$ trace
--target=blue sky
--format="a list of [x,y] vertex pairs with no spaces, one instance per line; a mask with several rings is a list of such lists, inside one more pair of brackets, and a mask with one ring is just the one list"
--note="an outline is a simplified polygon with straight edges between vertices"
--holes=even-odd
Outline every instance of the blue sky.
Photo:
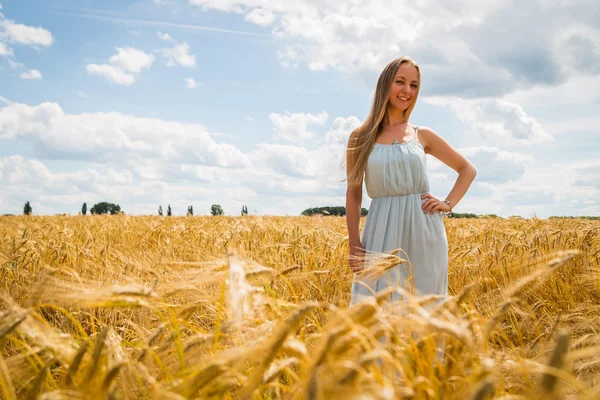
[[[422,66],[422,90],[410,122],[432,128],[477,166],[478,177],[456,212],[493,213],[503,216],[600,215],[600,5],[593,1],[560,2],[544,0],[477,2],[462,0],[409,2],[363,1],[295,0],[180,0],[98,1],[82,0],[0,0],[0,214],[21,212],[24,201],[31,201],[35,214],[76,213],[84,202],[115,201],[129,214],[155,214],[159,205],[171,204],[175,215],[183,215],[190,204],[198,214],[209,214],[211,204],[220,204],[228,215],[238,215],[244,203],[252,214],[296,215],[308,207],[344,204],[345,186],[339,164],[348,135],[367,115],[377,77],[389,60],[410,54]],[[428,167],[432,195],[444,198],[452,186],[457,174],[431,157]],[[365,194],[363,207],[371,200]]]

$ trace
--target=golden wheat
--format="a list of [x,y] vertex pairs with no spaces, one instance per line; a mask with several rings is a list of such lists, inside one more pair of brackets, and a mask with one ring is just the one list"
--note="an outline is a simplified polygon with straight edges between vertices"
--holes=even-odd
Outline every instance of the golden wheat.
[[[245,399],[330,399],[438,399],[445,398],[501,399],[558,398],[597,399],[600,393],[600,222],[583,220],[500,219],[446,220],[450,266],[448,300],[433,296],[417,297],[410,286],[393,288],[351,308],[347,308],[352,275],[347,264],[348,242],[343,217],[136,217],[114,216],[0,217],[0,387],[3,398],[154,399],[208,398]],[[379,278],[397,264],[414,274],[408,256],[399,249],[387,255],[369,254],[366,262],[373,267],[361,275],[367,279]],[[444,364],[437,361],[438,342],[445,342]],[[389,304],[391,292],[400,294],[404,302]]]

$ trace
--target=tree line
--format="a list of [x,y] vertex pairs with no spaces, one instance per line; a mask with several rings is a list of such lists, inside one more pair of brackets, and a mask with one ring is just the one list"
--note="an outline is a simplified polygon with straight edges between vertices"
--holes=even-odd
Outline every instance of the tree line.
[[[320,215],[325,216],[346,216],[346,209],[344,206],[325,206],[306,209],[300,214],[306,216]],[[90,210],[90,214],[97,215],[107,214],[114,215],[124,213],[118,204],[106,202],[95,203]],[[493,214],[484,214],[480,215],[472,213],[452,213],[447,216],[449,218],[503,218]],[[552,216],[547,219],[571,219],[575,218],[579,219],[596,220],[600,220],[600,216]],[[219,204],[212,204],[210,212],[212,216],[224,215],[224,210]],[[24,206],[23,213],[26,215],[31,215],[33,211],[31,204],[28,200]],[[86,215],[88,210],[87,203],[84,202],[80,212],[81,215]],[[187,211],[186,216],[194,216],[193,206],[189,205]],[[247,205],[242,205],[241,216],[248,215]],[[361,207],[361,217],[368,215],[368,209]],[[167,207],[166,216],[172,216],[172,210],[170,204]],[[159,205],[158,213],[159,217],[164,215],[162,205]],[[513,215],[507,218],[523,218],[518,215]]]
[[[89,210],[91,215],[101,215],[106,214],[115,215],[124,213],[121,209],[120,205],[108,202],[98,202]],[[224,215],[224,209],[218,204],[213,204],[211,207],[211,215],[215,216]],[[33,213],[33,209],[29,201],[27,201],[24,206],[23,213],[26,215],[30,215]],[[88,210],[87,203],[84,202],[79,213],[81,215],[87,215]],[[194,214],[193,206],[189,205],[187,211],[186,216],[193,216]],[[248,215],[247,205],[242,205],[241,216]],[[172,209],[169,203],[167,207],[166,216],[172,216]],[[158,210],[158,216],[164,216],[162,205],[159,205]]]

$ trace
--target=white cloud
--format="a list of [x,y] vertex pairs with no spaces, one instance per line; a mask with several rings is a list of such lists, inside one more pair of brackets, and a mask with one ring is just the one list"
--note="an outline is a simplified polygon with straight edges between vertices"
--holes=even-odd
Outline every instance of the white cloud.
[[274,138],[279,139],[288,140],[294,142],[300,142],[311,139],[315,136],[315,133],[307,130],[308,125],[315,124],[323,125],[328,119],[328,115],[325,111],[318,115],[299,113],[290,114],[289,111],[284,114],[270,113],[269,118],[274,126]]
[[191,89],[195,88],[197,85],[194,79],[192,78],[185,78],[184,80],[186,88]]
[[119,85],[123,85],[128,86],[132,85],[135,81],[135,76],[131,74],[125,72],[119,68],[108,64],[104,64],[100,65],[96,64],[86,64],[86,71],[90,75],[104,76],[108,80]]
[[498,99],[467,99],[455,97],[430,97],[423,99],[426,103],[439,106],[449,106],[456,114],[458,118],[466,123],[479,133],[484,140],[508,140],[517,144],[534,144],[553,140],[552,136],[548,134],[537,120],[527,115],[520,105],[506,100]]
[[14,54],[11,48],[7,47],[5,43],[0,42],[0,56],[10,56],[14,55]]
[[256,8],[251,11],[245,15],[245,20],[249,21],[260,26],[265,27],[271,25],[275,20],[275,16],[272,10],[267,10],[260,8]]
[[11,101],[7,99],[3,96],[0,95],[0,103],[4,103],[6,105],[12,104],[12,102]]
[[54,40],[51,32],[41,27],[33,27],[21,24],[15,23],[9,20],[3,20],[5,21],[0,21],[0,23],[4,28],[5,33],[10,41],[26,45],[34,45],[51,46]]
[[34,106],[13,103],[0,109],[0,138],[21,138],[34,147],[40,156],[51,158],[60,155],[61,159],[86,159],[90,161],[122,163],[145,163],[151,160],[158,160],[181,163],[196,163],[202,165],[213,165],[226,168],[246,166],[248,160],[240,150],[231,145],[216,142],[204,126],[196,124],[189,124],[146,118],[138,118],[117,112],[103,113],[66,114],[58,104],[47,102]]
[[[272,26],[272,35],[282,43],[277,53],[282,65],[291,66],[302,64],[315,71],[333,69],[357,74],[372,84],[381,70],[391,60],[403,54],[411,55],[421,66],[424,78],[422,94],[443,96],[482,97],[503,95],[519,88],[528,88],[538,84],[553,86],[577,76],[576,71],[599,74],[600,28],[597,23],[597,8],[593,1],[567,2],[552,2],[552,6],[537,1],[527,0],[516,5],[509,0],[487,1],[473,6],[473,0],[457,0],[447,3],[436,0],[423,0],[406,7],[391,7],[386,0],[339,2],[324,0],[299,0],[292,3],[285,0],[189,0],[204,10],[215,10],[239,14],[248,21],[261,26]],[[532,24],[530,15],[544,15]]]
[[155,58],[155,56],[144,52],[135,48],[129,47],[125,48],[117,48],[117,53],[109,58],[110,64],[114,66],[119,67],[125,71],[133,73],[138,73],[143,69],[149,69]]
[[95,64],[91,63],[86,65],[86,70],[89,75],[103,76],[109,81],[120,85],[129,86],[136,82],[136,78],[135,73],[139,73],[143,69],[149,69],[155,59],[154,55],[146,53],[133,47],[116,48],[117,53],[109,58],[110,64]]
[[190,45],[186,42],[178,44],[171,48],[164,48],[160,50],[161,54],[168,59],[167,64],[169,66],[173,66],[177,63],[184,67],[193,67],[197,64],[195,60],[196,56],[190,53]]
[[9,59],[8,62],[10,67],[14,69],[19,68],[21,68],[25,66],[23,65],[25,64],[16,62],[11,59]]
[[325,135],[326,144],[341,146],[345,148],[348,142],[349,136],[352,131],[360,126],[360,122],[358,118],[354,116],[346,118],[339,117],[334,120],[333,125],[333,129],[329,130]]
[[476,168],[478,172],[476,178],[478,182],[503,183],[517,180],[525,173],[527,166],[533,164],[533,158],[531,155],[505,151],[500,150],[496,148],[485,146],[460,149],[460,153],[464,155]]
[[21,73],[19,76],[21,79],[30,80],[35,80],[42,79],[42,75],[38,70],[34,69],[30,69],[29,71]]
[[167,33],[163,33],[160,31],[158,31],[157,34],[158,38],[165,41],[174,41],[174,39]]
[[[295,204],[293,214],[313,205],[309,201],[311,197],[336,198],[343,195],[344,185],[341,181],[345,175],[339,168],[344,146],[351,129],[359,123],[355,117],[336,118],[329,131],[319,138],[324,143],[312,151],[299,146],[260,144],[253,151],[246,153],[232,145],[217,142],[214,135],[201,125],[134,117],[119,113],[98,113],[66,114],[57,103],[43,103],[36,106],[13,104],[0,108],[0,139],[20,139],[30,147],[39,159],[82,160],[87,166],[80,170],[69,173],[50,172],[35,160],[2,160],[3,164],[12,163],[13,167],[0,168],[4,178],[2,186],[11,189],[19,188],[19,195],[7,200],[15,208],[25,195],[36,202],[38,211],[40,202],[56,202],[45,209],[47,213],[62,212],[66,207],[73,212],[85,201],[112,199],[130,202],[132,208],[154,213],[157,205],[167,203],[161,198],[170,197],[170,203],[194,201],[195,208],[199,201],[205,202],[207,211],[216,197],[227,209],[240,208],[242,203],[266,213],[265,199],[280,199],[290,193],[305,199]],[[278,206],[269,208],[270,212],[286,212]],[[105,171],[111,170],[117,174],[108,180]],[[208,187],[197,182],[211,183]],[[147,203],[153,206],[145,209]]]

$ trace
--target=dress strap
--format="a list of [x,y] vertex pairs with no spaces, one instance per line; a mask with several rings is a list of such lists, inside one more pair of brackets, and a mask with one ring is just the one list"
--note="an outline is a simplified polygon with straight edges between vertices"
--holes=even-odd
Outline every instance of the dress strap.
[[418,126],[414,126],[415,130],[415,140],[419,141],[418,140],[418,132],[419,128]]

